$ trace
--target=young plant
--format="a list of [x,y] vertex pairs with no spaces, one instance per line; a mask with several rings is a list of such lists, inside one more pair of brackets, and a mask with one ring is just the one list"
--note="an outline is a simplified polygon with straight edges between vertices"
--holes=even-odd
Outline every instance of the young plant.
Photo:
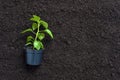
[[31,28],[26,29],[21,32],[21,33],[32,32],[34,35],[34,37],[30,35],[30,36],[27,37],[26,44],[28,46],[32,46],[34,50],[35,49],[37,50],[44,49],[44,45],[43,45],[42,41],[45,37],[45,33],[47,33],[53,40],[53,35],[50,29],[48,29],[48,23],[42,20],[41,19],[39,16],[35,15],[34,14],[32,18],[29,19],[32,21],[33,21],[32,26]]

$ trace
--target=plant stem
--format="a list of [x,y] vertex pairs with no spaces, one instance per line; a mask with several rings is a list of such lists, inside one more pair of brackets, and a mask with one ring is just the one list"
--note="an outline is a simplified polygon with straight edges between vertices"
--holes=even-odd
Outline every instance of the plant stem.
[[35,39],[36,41],[38,36],[39,31],[40,23],[38,23],[38,27]]
[[37,34],[33,31],[32,32],[33,34]]

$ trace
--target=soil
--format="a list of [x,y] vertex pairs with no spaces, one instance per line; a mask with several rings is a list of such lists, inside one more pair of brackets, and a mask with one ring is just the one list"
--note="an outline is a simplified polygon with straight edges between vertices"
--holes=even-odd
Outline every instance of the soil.
[[[120,80],[120,0],[0,0],[0,49],[0,80],[56,80]],[[49,37],[45,41],[45,49],[43,57],[42,65],[36,67],[30,66],[25,65],[24,51],[24,47],[26,36],[30,34],[24,35],[20,34],[21,31],[31,26],[31,21],[28,19],[34,14],[41,16],[41,18],[49,23],[49,28],[53,31],[54,35],[54,40],[50,40]]]

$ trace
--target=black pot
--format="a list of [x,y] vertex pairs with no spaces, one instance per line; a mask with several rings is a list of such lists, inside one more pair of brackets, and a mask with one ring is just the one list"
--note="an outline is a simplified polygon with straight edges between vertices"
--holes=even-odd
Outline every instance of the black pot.
[[25,54],[26,58],[26,63],[29,65],[40,65],[42,60],[42,58],[43,50],[34,50],[30,48],[26,48],[26,56]]

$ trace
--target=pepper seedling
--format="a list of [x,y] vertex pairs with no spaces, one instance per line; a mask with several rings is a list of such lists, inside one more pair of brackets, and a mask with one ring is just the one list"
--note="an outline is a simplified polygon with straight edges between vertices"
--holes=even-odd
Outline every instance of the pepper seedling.
[[[35,15],[34,14],[32,18],[29,19],[34,23],[32,23],[32,27],[24,30],[21,32],[22,34],[27,32],[31,32],[35,35],[33,36],[29,35],[27,38],[26,42],[26,46],[32,46],[34,50],[35,49],[37,50],[44,49],[44,45],[43,45],[42,41],[45,37],[46,33],[45,35],[46,32],[53,40],[53,35],[50,29],[48,29],[48,23],[43,20],[41,20],[41,18],[39,16]],[[43,29],[41,29],[42,26]]]

